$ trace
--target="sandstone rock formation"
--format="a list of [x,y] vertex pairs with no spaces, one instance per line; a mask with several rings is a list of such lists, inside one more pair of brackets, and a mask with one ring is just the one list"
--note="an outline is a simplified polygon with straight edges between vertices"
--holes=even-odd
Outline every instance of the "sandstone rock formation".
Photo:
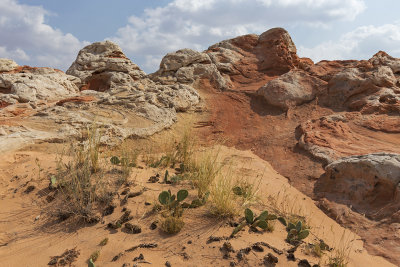
[[[313,192],[331,203],[341,203],[343,209],[350,205],[357,211],[366,214],[374,220],[391,218],[393,222],[399,222],[398,173],[398,161],[400,150],[400,60],[380,51],[368,60],[324,61],[314,64],[310,59],[297,57],[295,46],[287,31],[281,28],[274,28],[260,35],[250,34],[219,42],[202,52],[184,49],[167,54],[161,61],[159,70],[153,74],[147,75],[125,55],[117,45],[109,41],[94,43],[82,49],[66,74],[54,69],[19,66],[12,60],[0,59],[0,152],[17,148],[22,145],[39,140],[61,142],[77,136],[93,122],[99,124],[103,143],[113,145],[128,137],[145,137],[169,127],[177,120],[177,112],[185,112],[197,108],[200,102],[199,89],[205,95],[210,112],[208,121],[202,122],[208,129],[207,136],[215,137],[216,133],[234,140],[232,144],[244,149],[251,149],[260,156],[273,162],[274,167],[291,181],[312,193],[312,185],[317,180],[317,189]],[[319,178],[326,164],[326,174]],[[362,238],[369,239],[368,232]],[[390,257],[389,253],[382,252],[385,256]],[[308,152],[303,154],[299,147]]]
[[[9,61],[5,61],[2,68],[10,71],[0,73],[0,102],[1,114],[8,122],[20,114],[25,114],[24,120],[10,126],[4,125],[0,127],[4,134],[0,138],[0,143],[6,143],[15,130],[22,126],[24,130],[13,139],[18,143],[26,140],[43,139],[50,141],[58,141],[79,135],[81,129],[96,121],[102,128],[102,142],[108,144],[115,144],[128,137],[135,136],[147,136],[171,126],[176,120],[176,112],[186,111],[196,106],[200,100],[199,94],[189,85],[174,83],[166,85],[158,84],[147,78],[144,72],[135,64],[128,59],[117,45],[109,41],[92,44],[82,49],[66,74],[60,71],[47,68],[16,67]],[[28,103],[28,105],[18,107],[22,103]],[[35,135],[39,130],[44,133]]]
[[79,90],[77,86],[80,82],[80,79],[63,73],[64,72],[49,68],[30,68],[32,69],[25,68],[21,72],[11,73],[4,72],[0,74],[0,90],[1,94],[0,99],[6,102],[11,100],[11,105],[17,102],[22,103],[35,103],[40,100],[44,101],[54,101],[66,97],[74,96],[78,94]]
[[81,79],[83,87],[82,90],[88,90],[102,91],[113,90],[117,87],[125,86],[126,88],[132,87],[133,82],[145,77],[145,74],[139,67],[126,57],[118,45],[115,44],[110,41],[104,41],[102,42],[97,42],[87,46],[80,50],[76,59],[69,68],[66,73],[77,77]]
[[18,64],[14,61],[10,59],[0,58],[0,73],[4,72],[8,72],[13,70],[17,68],[18,66]]
[[149,76],[155,81],[164,84],[170,84],[176,82],[187,84],[197,87],[205,80],[214,88],[220,90],[234,89],[243,84],[258,82],[262,82],[267,74],[282,74],[294,68],[304,68],[313,62],[307,59],[300,59],[296,53],[296,48],[287,31],[281,28],[275,28],[265,32],[259,36],[254,34],[246,35],[227,40],[222,41],[211,46],[205,52],[199,52],[188,49],[184,49],[168,54],[162,59],[159,71]]
[[400,209],[400,154],[378,153],[365,155],[342,158],[326,166],[326,172],[320,179],[316,188],[317,194],[340,203],[352,206],[357,212],[365,214],[370,217],[377,220],[390,216]]
[[297,131],[299,135],[298,145],[310,153],[316,158],[323,160],[324,163],[330,163],[343,157],[354,155],[366,154],[385,151],[386,152],[396,153],[400,151],[400,118],[399,116],[389,116],[380,114],[370,115],[364,115],[357,112],[352,113],[344,113],[327,116],[305,122],[298,126]]
[[319,78],[311,76],[306,72],[302,70],[292,70],[269,82],[260,88],[257,92],[257,94],[263,96],[269,104],[279,107],[285,110],[292,106],[297,106],[315,99],[316,95],[322,93],[326,88],[327,83]]

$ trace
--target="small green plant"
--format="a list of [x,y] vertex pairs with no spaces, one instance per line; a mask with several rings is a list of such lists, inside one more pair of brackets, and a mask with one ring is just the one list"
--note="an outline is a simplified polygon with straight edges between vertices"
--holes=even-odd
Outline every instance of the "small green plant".
[[107,244],[109,240],[108,238],[104,238],[99,244],[100,246],[104,246],[107,245]]
[[174,234],[179,232],[183,228],[184,224],[182,217],[183,213],[184,205],[183,201],[188,197],[188,191],[183,189],[178,191],[176,195],[171,194],[171,190],[161,192],[158,197],[159,201],[163,206],[166,211],[167,212],[162,214],[164,218],[161,222],[161,229],[165,232],[169,234]]
[[260,201],[260,198],[258,194],[259,188],[261,181],[261,179],[256,180],[252,181],[251,180],[243,178],[237,180],[236,184],[238,184],[232,189],[235,194],[241,198],[243,207],[247,207],[252,205]]
[[186,203],[186,202],[181,205],[185,208],[197,208],[202,206],[206,204],[207,201],[210,194],[208,191],[202,198],[197,198],[193,200],[192,200],[191,204]]
[[110,162],[114,165],[119,165],[121,161],[120,161],[119,157],[115,156],[113,156],[110,158]]
[[91,260],[94,262],[96,262],[100,255],[100,251],[98,250],[94,252],[93,252],[90,257],[90,261]]
[[170,190],[161,192],[158,197],[159,201],[167,210],[172,212],[171,215],[175,217],[181,217],[183,212],[182,201],[186,199],[188,195],[188,191],[183,189],[177,192],[177,195],[173,195]]
[[210,186],[210,204],[209,206],[211,214],[220,217],[225,218],[232,217],[238,214],[239,206],[236,200],[236,195],[232,192],[233,184],[232,176],[229,172],[223,175],[219,173],[215,180]]
[[90,258],[88,262],[88,267],[95,267],[95,265],[92,259]]
[[168,170],[166,170],[165,173],[164,177],[164,181],[162,181],[166,184],[169,184],[170,182],[169,180],[168,182],[169,174]]
[[58,185],[57,179],[56,176],[52,175],[50,178],[50,186],[49,184],[50,189],[57,189]]
[[320,258],[324,255],[325,251],[329,251],[330,249],[328,245],[322,240],[318,240],[318,241],[311,244],[308,244],[306,247],[306,252]]
[[286,226],[286,229],[288,233],[287,237],[287,241],[292,244],[293,243],[297,244],[308,236],[310,232],[309,231],[305,225],[300,220],[295,223],[289,222],[288,224],[286,221],[283,217],[279,217],[278,219],[282,224]]
[[244,221],[235,228],[231,234],[231,237],[233,237],[248,224],[251,227],[256,228],[258,227],[262,229],[262,230],[266,230],[270,228],[269,221],[278,219],[277,218],[277,216],[272,214],[269,214],[268,211],[264,211],[257,217],[255,217],[253,212],[250,208],[246,208],[244,213],[245,217],[244,216]]

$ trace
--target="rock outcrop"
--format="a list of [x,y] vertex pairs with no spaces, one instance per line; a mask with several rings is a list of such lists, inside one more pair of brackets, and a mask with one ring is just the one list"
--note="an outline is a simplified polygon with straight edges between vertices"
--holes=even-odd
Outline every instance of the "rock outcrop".
[[134,81],[144,78],[145,74],[139,67],[126,57],[118,45],[110,41],[104,41],[102,42],[97,42],[87,46],[80,50],[76,59],[69,68],[66,73],[77,77],[82,80],[83,90],[87,89],[105,92],[103,91],[112,90],[116,87],[127,86],[127,87],[131,86]]
[[135,136],[148,136],[171,126],[177,120],[176,112],[186,111],[196,106],[200,100],[199,94],[189,85],[177,83],[165,84],[158,84],[147,78],[144,72],[135,64],[128,59],[117,45],[109,41],[92,44],[82,49],[66,74],[60,71],[48,68],[35,68],[14,66],[11,61],[5,61],[2,68],[8,71],[0,73],[0,106],[2,115],[6,121],[10,121],[17,116],[24,113],[24,120],[16,124],[0,126],[4,134],[0,138],[0,143],[4,142],[21,126],[24,130],[14,139],[17,143],[22,141],[38,139],[50,141],[58,141],[79,135],[80,131],[94,121],[99,124],[102,129],[102,142],[108,144],[115,144],[128,137]]
[[14,61],[10,59],[0,58],[0,73],[4,72],[8,72],[13,70],[17,68],[19,65]]
[[316,77],[311,76],[306,72],[302,70],[292,70],[288,72],[262,86],[257,92],[257,94],[263,96],[269,104],[279,107],[286,110],[291,107],[303,104],[314,100],[316,96],[326,90],[326,82]]
[[358,156],[353,156],[339,159],[326,166],[326,172],[319,180],[316,189],[317,194],[323,196],[336,202],[352,206],[357,212],[365,214],[370,217],[377,220],[390,216],[400,209],[400,154],[377,153]]
[[274,28],[263,33],[259,36],[254,34],[244,35],[231,39],[222,41],[209,47],[206,51],[200,52],[194,51],[190,49],[184,49],[168,54],[162,59],[159,71],[149,76],[155,81],[164,84],[169,84],[177,82],[190,85],[194,87],[203,86],[202,82],[205,80],[215,89],[223,91],[229,89],[234,89],[244,84],[252,83],[264,80],[267,74],[282,74],[296,68],[306,68],[309,64],[313,64],[311,60],[305,59],[300,59],[297,55],[295,46],[290,36],[287,31],[281,28]]
[[310,120],[298,126],[297,131],[299,136],[298,145],[310,153],[313,157],[322,160],[326,165],[343,157],[380,152],[399,153],[400,151],[400,116],[389,116],[380,114],[370,115],[364,115],[357,112],[352,113],[344,113],[327,116],[324,116],[318,119]]
[[72,96],[76,96],[79,92],[78,84],[80,83],[80,79],[73,76],[67,75],[60,71],[49,68],[28,68],[24,67],[21,71],[8,73],[8,72],[0,73],[0,97],[0,101],[9,102],[10,104],[21,103],[35,103],[39,101],[53,101]]
[[344,107],[354,111],[360,111],[367,114],[374,113],[386,113],[393,112],[400,113],[400,88],[397,86],[399,78],[395,76],[391,68],[387,66],[380,65],[369,71],[365,72],[357,68],[347,68],[334,75],[329,82],[328,89],[329,104],[328,105],[336,107]]

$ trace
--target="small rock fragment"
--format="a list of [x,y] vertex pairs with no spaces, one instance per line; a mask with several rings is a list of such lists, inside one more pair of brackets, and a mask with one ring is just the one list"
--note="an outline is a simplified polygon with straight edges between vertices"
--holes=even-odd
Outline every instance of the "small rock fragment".
[[268,253],[264,258],[264,265],[267,266],[276,266],[276,265],[278,262],[278,258],[272,254],[270,253]]
[[308,260],[304,259],[302,260],[300,260],[298,264],[299,267],[311,267],[310,262],[309,264]]
[[125,222],[125,227],[130,233],[135,234],[141,233],[141,227],[137,225],[132,224],[128,222],[126,224]]

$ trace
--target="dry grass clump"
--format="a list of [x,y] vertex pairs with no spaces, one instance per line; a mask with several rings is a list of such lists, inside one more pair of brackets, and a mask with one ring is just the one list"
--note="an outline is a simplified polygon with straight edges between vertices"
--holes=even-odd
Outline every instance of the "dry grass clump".
[[201,198],[208,192],[210,191],[210,187],[213,183],[215,179],[221,172],[223,164],[219,162],[218,163],[219,151],[213,152],[207,152],[209,153],[204,152],[199,154],[197,158],[193,160],[192,164],[190,166],[189,173],[190,171],[189,178],[193,185],[198,191],[198,197]]
[[182,130],[179,136],[173,135],[172,134],[164,138],[160,141],[156,136],[152,137],[150,141],[147,142],[143,156],[143,160],[147,166],[155,168],[170,168],[168,167],[175,168],[178,163],[182,173],[183,172],[186,171],[192,163],[192,158],[196,148],[197,144],[197,140],[193,132],[191,123],[187,123]]
[[56,210],[61,220],[72,215],[76,215],[88,222],[96,221],[97,219],[94,210],[98,200],[108,202],[108,197],[105,192],[103,176],[100,172],[99,138],[99,134],[96,128],[90,128],[87,134],[87,141],[82,145],[71,145],[69,153],[67,153],[68,162],[64,163],[63,159],[65,155],[60,156],[57,166],[57,173],[54,180],[57,188],[62,194],[61,206]]
[[343,267],[347,266],[349,259],[352,247],[355,240],[355,236],[351,231],[344,229],[342,234],[338,242],[336,243],[338,243],[334,248],[332,254],[329,256],[327,264],[331,267]]
[[232,217],[236,215],[240,212],[239,204],[238,204],[236,196],[233,190],[234,186],[234,182],[231,173],[227,173],[225,174],[218,174],[213,182],[210,187],[210,204],[209,206],[211,214],[216,215],[214,216],[225,218]]
[[83,136],[81,144],[72,144],[67,152],[63,152],[59,157],[57,164],[57,172],[51,179],[51,183],[50,187],[60,193],[54,206],[51,212],[62,220],[65,220],[73,215],[90,223],[99,221],[99,215],[103,209],[111,203],[116,191],[121,184],[121,181],[125,182],[129,176],[131,166],[125,165],[122,160],[121,170],[116,173],[108,170],[110,163],[108,158],[103,157],[100,151],[100,143],[101,131],[94,123]]
[[161,230],[169,234],[175,234],[181,231],[185,224],[182,218],[182,217],[173,216],[169,216],[167,217],[162,219],[161,222]]

